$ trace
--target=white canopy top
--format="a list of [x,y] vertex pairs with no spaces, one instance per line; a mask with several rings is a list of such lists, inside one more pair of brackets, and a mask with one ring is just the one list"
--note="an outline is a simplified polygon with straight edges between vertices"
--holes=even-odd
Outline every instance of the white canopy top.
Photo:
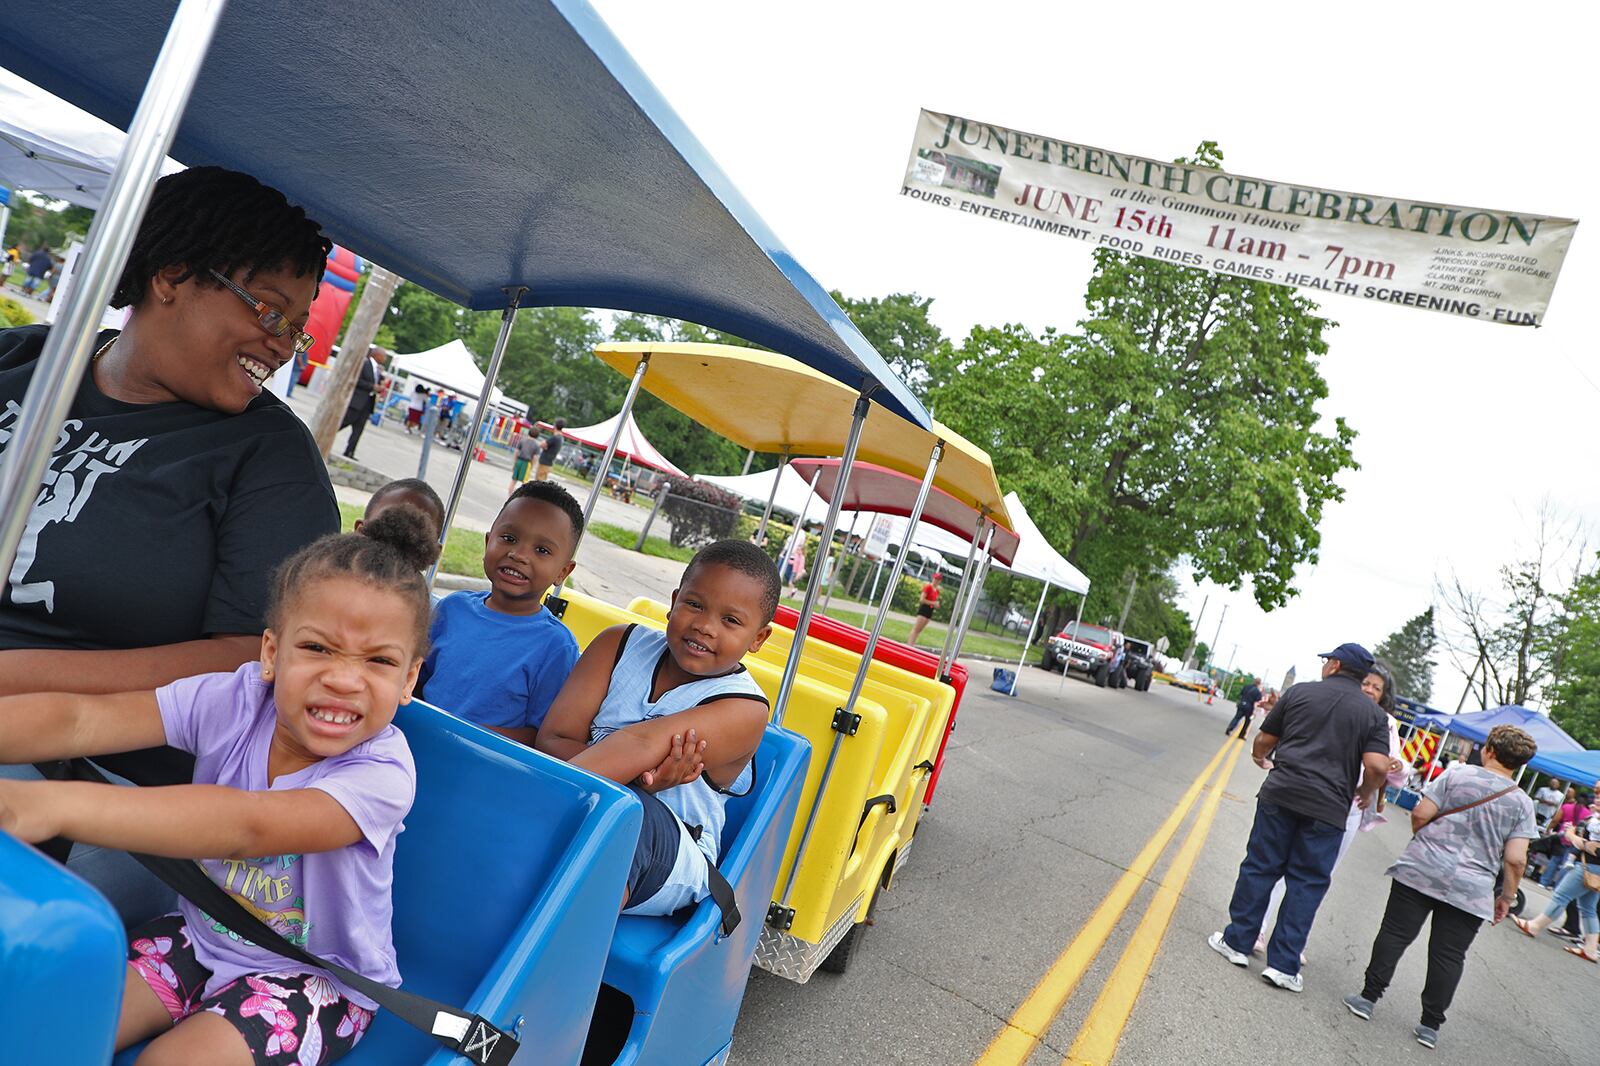
[[778,489],[774,502],[775,511],[780,510],[791,516],[804,515],[805,520],[822,522],[826,516],[827,504],[811,492],[808,483],[786,464],[766,470],[745,475],[716,475],[696,474],[696,479],[708,482],[749,500],[764,504],[771,494],[774,476],[779,478]]
[[[123,132],[5,70],[0,70],[0,184],[31,191],[88,208],[98,210],[125,137]],[[169,158],[163,162],[163,175],[184,168]]]
[[[792,516],[797,515],[805,508],[805,520],[820,522],[826,518],[827,503],[811,492],[808,482],[788,465],[783,466],[747,475],[695,475],[696,479],[719,486],[748,500],[764,505],[772,490],[773,477],[781,477],[773,510],[781,510]],[[912,543],[912,550],[924,557],[942,561],[943,553],[963,557],[971,547],[968,542],[932,525],[920,521]],[[865,537],[879,514],[869,511],[857,512],[845,506],[840,513],[852,517],[840,520],[839,531],[844,532],[854,527],[858,536]],[[903,516],[882,515],[889,524],[890,543],[904,545],[907,521]]]
[[1089,579],[1062,556],[1045,540],[1015,492],[1008,492],[1005,498],[1008,513],[1012,517],[1015,530],[1021,540],[1012,565],[1007,568],[1013,573],[1050,583],[1066,590],[1086,595],[1090,585]]
[[[485,378],[471,352],[459,338],[442,345],[424,352],[392,356],[388,364],[389,368],[443,387],[456,393],[471,405],[482,391]],[[504,394],[496,387],[491,394],[491,406],[504,402]]]
[[[617,444],[616,455],[634,463],[681,477],[687,476],[659,452],[640,431],[630,411]],[[602,422],[588,427],[568,428],[561,431],[568,439],[604,450],[616,433],[621,412]]]

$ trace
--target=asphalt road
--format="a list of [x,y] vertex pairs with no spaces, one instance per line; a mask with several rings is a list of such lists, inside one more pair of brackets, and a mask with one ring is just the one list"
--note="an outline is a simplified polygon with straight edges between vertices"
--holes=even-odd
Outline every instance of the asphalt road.
[[[1028,666],[1014,700],[986,690],[992,664],[970,660],[972,679],[933,809],[923,816],[912,858],[884,897],[846,975],[816,974],[805,987],[753,970],[734,1042],[734,1066],[878,1066],[976,1063],[1218,752],[1231,708],[1158,684],[1148,694],[1102,690]],[[1438,1051],[1430,1053],[1412,1041],[1425,960],[1424,942],[1412,946],[1373,1022],[1359,1022],[1339,1002],[1358,986],[1389,888],[1383,871],[1409,838],[1403,815],[1359,840],[1337,873],[1310,940],[1303,995],[1280,991],[1259,980],[1260,958],[1245,972],[1230,966],[1203,944],[1222,925],[1262,774],[1244,754],[1235,761],[1163,937],[1147,929],[1134,938],[1164,879],[1179,888],[1172,868],[1207,804],[1195,803],[1060,1010],[1032,1051],[1009,1061],[1037,1066],[1063,1063],[1090,1016],[1117,1039],[1114,1062],[1128,1066],[1206,1063],[1395,1064],[1408,1062],[1495,1063],[1530,1057],[1544,1066],[1596,1061],[1587,1036],[1600,970],[1562,953],[1559,941],[1528,942],[1507,925],[1480,931]],[[682,566],[587,537],[579,553],[576,587],[619,605],[640,594],[666,598]],[[1097,1001],[1124,952],[1135,941],[1156,951],[1124,1027]],[[509,464],[473,464],[458,523],[485,529],[505,496]],[[394,477],[415,475],[419,442],[387,424],[363,436],[361,461]],[[601,497],[599,518],[636,529],[645,512]],[[447,493],[458,453],[435,449],[428,480]],[[1541,909],[1548,896],[1530,882],[1528,915]],[[293,407],[308,420],[315,405],[297,391]]]
[[[1101,690],[1077,681],[1026,668],[1017,699],[1000,698],[981,684],[988,664],[971,662],[975,686],[968,690],[934,806],[922,819],[912,857],[881,903],[846,975],[817,974],[803,987],[756,970],[752,975],[733,1045],[736,1066],[974,1063],[978,1060],[1217,751],[1231,708],[1158,684],[1147,694]],[[1132,1066],[1205,1063],[1392,1064],[1412,1062],[1496,1063],[1530,1058],[1545,1065],[1592,1062],[1592,1005],[1600,970],[1562,953],[1558,941],[1528,942],[1509,925],[1481,930],[1436,1053],[1414,1043],[1426,943],[1413,945],[1372,1022],[1355,1020],[1339,1001],[1359,983],[1389,888],[1383,871],[1410,836],[1402,815],[1358,840],[1338,872],[1307,946],[1306,992],[1296,996],[1263,983],[1259,957],[1243,972],[1207,948],[1204,937],[1226,924],[1225,913],[1262,775],[1245,753],[1235,761],[1208,832],[1116,1049],[1115,1062]],[[1027,1063],[1062,1064],[1112,971],[1204,806],[1202,801],[1175,835]],[[1548,898],[1530,886],[1530,915]]]

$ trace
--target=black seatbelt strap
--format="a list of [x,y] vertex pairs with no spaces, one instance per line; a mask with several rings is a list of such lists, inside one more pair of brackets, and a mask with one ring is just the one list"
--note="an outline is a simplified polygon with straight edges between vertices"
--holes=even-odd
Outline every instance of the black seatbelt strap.
[[[329,962],[288,941],[219,886],[193,861],[129,852],[136,861],[194,905],[234,933],[275,954],[327,972],[452,1051],[481,1066],[509,1066],[520,1045],[517,1039],[478,1015],[467,1013],[413,993],[381,984],[336,963]],[[82,779],[105,781],[93,768],[80,761],[73,768]]]
[[[710,894],[717,905],[721,914],[721,933],[724,938],[731,936],[742,922],[742,916],[738,907],[734,890],[716,864],[708,862],[707,867]],[[703,827],[699,825],[686,826],[692,839],[698,842],[703,832]]]

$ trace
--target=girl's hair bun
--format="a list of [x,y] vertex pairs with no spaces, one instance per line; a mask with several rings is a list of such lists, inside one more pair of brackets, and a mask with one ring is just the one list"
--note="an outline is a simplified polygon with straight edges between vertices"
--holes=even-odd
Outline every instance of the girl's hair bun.
[[439,556],[440,546],[427,518],[412,507],[392,506],[362,523],[361,535],[388,546],[397,552],[412,569],[420,571],[432,566]]

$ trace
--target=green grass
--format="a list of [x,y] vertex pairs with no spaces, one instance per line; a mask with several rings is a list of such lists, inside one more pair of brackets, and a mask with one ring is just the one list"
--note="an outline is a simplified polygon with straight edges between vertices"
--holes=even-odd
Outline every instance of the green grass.
[[[483,577],[483,534],[454,525],[446,544],[439,565],[440,572],[477,577]],[[343,531],[348,532],[353,529],[354,522],[362,516],[363,508],[341,502],[339,506],[341,514]]]
[[[588,526],[589,531],[604,540],[632,551],[638,541],[638,533],[610,523],[594,522]],[[666,539],[652,536],[646,538],[643,553],[680,562],[686,563],[695,555],[692,548],[674,546]]]

